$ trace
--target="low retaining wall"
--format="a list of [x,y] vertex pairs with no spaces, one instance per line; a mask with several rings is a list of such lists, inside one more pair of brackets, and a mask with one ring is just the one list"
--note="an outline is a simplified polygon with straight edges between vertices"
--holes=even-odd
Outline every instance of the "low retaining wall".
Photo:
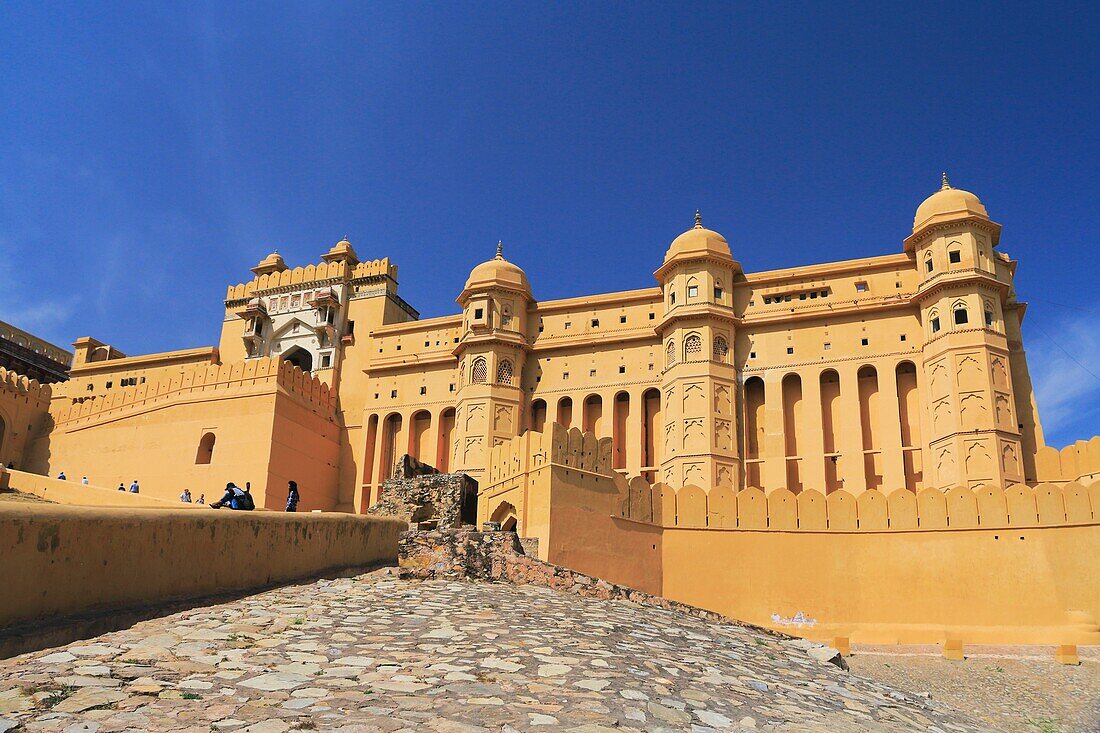
[[[159,498],[139,493],[135,494],[111,488],[82,484],[79,477],[62,480],[34,473],[5,469],[0,469],[0,488],[8,488],[35,495],[41,498],[58,504],[101,507],[162,508],[194,508],[207,509],[207,507]],[[220,491],[217,497],[207,498],[210,502],[220,498]]]
[[128,509],[23,504],[0,507],[0,553],[3,558],[0,627],[49,620],[96,611],[110,611],[212,595],[249,590],[342,569],[396,561],[399,535],[408,525],[395,519],[334,514],[297,514],[178,509]]

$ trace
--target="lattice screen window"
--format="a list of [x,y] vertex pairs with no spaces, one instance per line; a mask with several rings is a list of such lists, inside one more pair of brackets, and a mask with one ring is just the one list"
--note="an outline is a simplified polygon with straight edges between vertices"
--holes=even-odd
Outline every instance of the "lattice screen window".
[[728,343],[724,337],[719,335],[714,338],[713,345],[713,360],[721,362],[727,362],[729,348]]
[[670,341],[667,346],[666,351],[666,366],[670,366],[674,364],[676,360],[676,351],[674,342]]
[[702,341],[700,336],[696,334],[691,334],[685,341],[685,361],[692,361],[701,359],[702,345]]
[[471,383],[476,384],[484,384],[487,380],[487,367],[486,360],[482,357],[477,357],[472,364],[471,377]]
[[504,359],[499,362],[497,370],[496,381],[499,384],[508,385],[512,385],[513,375],[513,365],[510,360]]

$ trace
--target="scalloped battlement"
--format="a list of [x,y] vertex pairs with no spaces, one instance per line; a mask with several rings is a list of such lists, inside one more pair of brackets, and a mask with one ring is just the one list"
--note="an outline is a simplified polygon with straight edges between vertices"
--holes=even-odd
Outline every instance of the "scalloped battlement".
[[1088,440],[1080,440],[1059,450],[1050,446],[1041,447],[1036,454],[1036,472],[1038,481],[1089,481],[1100,478],[1100,436],[1095,436]]
[[280,387],[300,402],[322,415],[331,416],[335,414],[335,395],[329,387],[315,376],[308,375],[292,364],[276,358],[263,358],[251,360],[197,367],[171,377],[113,391],[106,395],[71,404],[53,405],[51,412],[57,428],[67,430],[82,428],[95,423],[163,405],[201,393],[242,391],[254,386],[268,384]]
[[359,263],[352,269],[344,262],[323,263],[294,268],[258,276],[249,282],[228,286],[226,300],[230,301],[243,299],[266,290],[333,279],[359,278],[385,276],[396,279],[397,268],[387,257]]
[[619,516],[665,527],[707,529],[877,531],[894,530],[931,530],[1054,526],[1100,521],[1100,481],[1087,487],[1075,482],[1062,485],[1044,483],[1032,488],[1019,483],[1003,488],[986,485],[973,490],[961,486],[943,491],[929,487],[916,493],[901,488],[886,494],[873,488],[856,495],[840,490],[825,495],[813,489],[795,494],[783,488],[766,494],[758,487],[736,492],[730,487],[714,487],[708,492],[694,485],[676,489],[660,483],[651,485],[639,476],[630,479]]
[[46,384],[42,384],[35,380],[8,369],[0,367],[0,390],[11,392],[26,396],[27,398],[44,404],[49,402],[52,396],[52,388]]

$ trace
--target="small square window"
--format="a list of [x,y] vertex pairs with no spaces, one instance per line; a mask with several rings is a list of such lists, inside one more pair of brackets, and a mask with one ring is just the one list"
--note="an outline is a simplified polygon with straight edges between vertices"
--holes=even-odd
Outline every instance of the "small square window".
[[932,332],[935,333],[939,331],[941,327],[939,318],[933,318],[930,322]]
[[484,314],[484,310],[481,308],[476,308],[475,311],[474,317],[479,320],[483,318]]
[[421,386],[420,389],[420,395],[426,395],[426,386]]
[[655,318],[655,313],[651,312],[648,315],[648,319],[650,320],[654,320]]
[[961,263],[961,251],[949,251],[949,263]]
[[539,327],[538,328],[538,332],[541,333],[544,331],[544,325],[540,323]]
[[806,300],[807,298],[807,294],[805,293],[800,293],[799,296],[799,300]]
[[750,356],[749,354],[750,359],[755,359],[756,357],[756,352],[752,351],[754,352],[750,352]]
[[326,354],[321,357],[321,368],[329,368],[331,365],[331,355]]
[[907,335],[905,334],[901,334],[900,337],[900,341],[904,342],[907,341]]
[[648,365],[648,369],[649,371],[653,371],[654,369],[654,365],[653,363],[649,363]]
[[787,347],[786,353],[789,355],[794,353],[794,348],[792,347]]
[[820,297],[824,298],[828,297],[829,291],[827,290],[823,290],[821,291],[820,292]]
[[454,392],[455,390],[455,385],[454,383],[450,383],[449,386],[449,392]]
[[596,370],[594,369],[590,369],[589,374],[590,378],[596,376]]
[[770,297],[765,297],[764,299],[764,303],[767,304],[771,304],[772,300]]
[[902,285],[900,281],[897,281],[895,284],[896,289],[900,289]]
[[562,380],[568,380],[569,378],[569,372],[563,372]]
[[459,343],[460,338],[456,337],[453,339],[453,343]]
[[112,381],[108,381],[107,383],[106,381],[106,388],[108,389],[112,388],[113,384],[113,382]]
[[810,299],[816,299],[818,296],[818,292],[814,291],[809,294]]
[[831,350],[831,343],[827,342],[825,342],[824,345],[824,350]]
[[94,384],[90,383],[87,386],[87,391],[92,391],[94,388]]
[[430,341],[425,341],[424,346],[426,347],[430,347]]
[[855,287],[857,292],[867,292],[869,289],[868,283],[865,281],[860,281],[855,283]]
[[396,347],[396,351],[400,351],[402,347],[401,346],[399,343]]
[[620,365],[619,368],[619,374],[625,374],[626,372],[626,368],[624,365]]
[[536,376],[536,383],[540,383],[541,381],[541,375],[537,375],[539,376]]
[[591,323],[590,324],[592,328],[595,328],[599,327],[599,320],[594,318],[595,319],[591,319]]
[[396,398],[397,396],[397,390],[391,390],[391,398]]
[[571,322],[566,321],[564,325],[564,329],[567,330],[571,329]]
[[930,258],[925,261],[926,268],[926,272],[932,272],[934,268],[933,260]]
[[375,393],[374,395],[374,399],[379,399],[379,393]]
[[861,346],[866,346],[869,344],[869,340],[866,338],[862,338],[861,341]]
[[714,298],[716,301],[723,299],[724,292],[721,287],[716,286],[714,289]]
[[783,302],[790,302],[792,297],[791,295],[787,295],[783,297]]
[[619,320],[620,324],[624,324],[627,323],[627,317],[625,316],[620,316]]
[[694,285],[689,285],[687,289],[687,296],[690,298],[694,298],[698,296],[698,286]]

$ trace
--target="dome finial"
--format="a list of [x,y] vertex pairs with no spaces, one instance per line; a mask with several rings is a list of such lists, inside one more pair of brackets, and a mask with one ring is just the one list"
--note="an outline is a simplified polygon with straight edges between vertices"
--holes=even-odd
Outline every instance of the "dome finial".
[[702,225],[702,219],[701,214],[699,209],[696,209],[695,216],[695,221],[694,228],[699,229],[703,228]]
[[941,190],[946,190],[952,188],[949,182],[947,173],[942,171],[941,176]]
[[495,259],[500,260],[504,260],[503,255],[502,240],[498,240],[496,252]]

